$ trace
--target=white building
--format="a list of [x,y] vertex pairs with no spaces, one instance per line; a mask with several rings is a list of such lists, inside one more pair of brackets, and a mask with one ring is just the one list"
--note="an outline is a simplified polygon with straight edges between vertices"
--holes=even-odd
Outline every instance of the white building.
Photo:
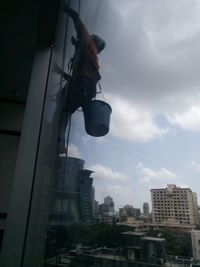
[[186,225],[194,225],[199,224],[198,207],[197,202],[197,198],[196,193],[192,192],[191,188],[180,188],[173,184],[168,184],[167,188],[157,189],[151,189],[152,209],[152,218],[154,223],[161,223],[173,220],[181,224]]

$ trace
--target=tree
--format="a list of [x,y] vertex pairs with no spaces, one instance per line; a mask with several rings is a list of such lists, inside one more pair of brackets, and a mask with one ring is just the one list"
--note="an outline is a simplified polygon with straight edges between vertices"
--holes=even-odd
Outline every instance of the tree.
[[178,255],[182,256],[191,257],[192,255],[192,249],[191,238],[190,233],[185,233],[183,230],[169,227],[169,228],[166,227],[161,230],[157,231],[152,231],[147,234],[150,236],[155,237],[159,235],[159,237],[165,238],[166,242],[166,246],[167,254],[172,255]]

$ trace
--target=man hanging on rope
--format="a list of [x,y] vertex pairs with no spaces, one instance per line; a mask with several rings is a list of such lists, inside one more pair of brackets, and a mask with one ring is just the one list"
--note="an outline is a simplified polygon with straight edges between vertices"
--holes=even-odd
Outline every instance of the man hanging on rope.
[[67,109],[70,113],[74,112],[80,107],[84,108],[96,95],[96,87],[97,83],[101,78],[99,71],[99,64],[97,54],[101,52],[105,47],[105,41],[97,35],[90,35],[84,25],[79,16],[77,12],[65,5],[64,9],[72,19],[77,33],[77,40],[73,36],[71,40],[75,48],[75,55],[73,59],[72,68],[72,77],[65,73],[64,76],[66,80],[69,80],[67,88],[68,88],[67,99]]

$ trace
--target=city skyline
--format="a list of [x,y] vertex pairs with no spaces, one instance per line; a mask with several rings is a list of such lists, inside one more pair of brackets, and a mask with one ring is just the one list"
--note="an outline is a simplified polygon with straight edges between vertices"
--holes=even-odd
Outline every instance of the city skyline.
[[[93,201],[97,201],[100,204],[105,204],[109,205],[112,201],[113,203],[113,208],[115,205],[115,201],[112,197],[112,195],[103,195],[103,198],[101,199],[96,199],[95,195],[96,189],[94,185],[93,188]],[[141,205],[136,207],[133,202],[130,202],[120,206],[117,206],[116,209],[117,210],[119,211],[120,208],[122,208],[122,206],[130,205],[134,207],[135,208],[139,208],[140,210],[144,210],[144,204],[148,204],[149,206],[149,211],[153,212],[152,211],[152,205],[153,207],[152,199],[152,195],[150,198],[150,202],[145,202],[139,204]],[[84,162],[86,162],[82,159],[78,158],[79,155],[80,158],[80,154],[77,154],[72,150],[74,150],[74,147],[70,146],[69,149],[69,155],[73,156],[71,158],[71,159],[80,160]],[[167,189],[168,187],[172,185],[172,186],[176,186],[177,188],[181,188],[181,186],[173,184],[166,184],[166,186],[162,189]],[[183,189],[188,189],[193,191],[192,189],[187,186],[183,186],[182,190]],[[152,188],[149,190],[150,196],[152,191],[152,190],[156,190],[160,188]],[[192,193],[196,194],[197,203],[198,205],[198,196],[195,191]],[[95,172],[92,170],[90,170],[90,172],[94,174],[91,175],[94,175]],[[76,155],[77,157],[75,157],[75,154],[76,154]],[[123,203],[123,200],[122,201]],[[150,206],[149,204],[150,203]]]
[[[118,207],[115,209],[119,211],[119,209],[125,207],[123,206],[129,205],[133,207],[134,208],[139,208],[142,212],[144,209],[144,204],[148,204],[149,208],[148,206],[150,212],[152,212],[152,197],[150,202],[147,202],[141,203],[141,206],[135,206],[133,202],[129,203],[127,203],[124,205]],[[184,187],[182,188],[176,185],[175,184],[176,188],[181,189],[191,190],[194,194],[196,194],[196,198],[198,198],[198,196],[191,188],[187,187]],[[161,188],[153,188],[149,191],[150,197],[151,195],[152,190],[158,190]],[[168,184],[161,190],[167,189],[170,184]],[[103,201],[98,201],[95,199],[99,204],[101,204],[105,202]],[[107,197],[111,197],[112,199],[112,196],[106,196],[102,199],[105,199]],[[113,199],[113,200],[115,204],[115,199]],[[197,203],[198,205],[198,200]],[[174,185],[173,183],[172,185]]]

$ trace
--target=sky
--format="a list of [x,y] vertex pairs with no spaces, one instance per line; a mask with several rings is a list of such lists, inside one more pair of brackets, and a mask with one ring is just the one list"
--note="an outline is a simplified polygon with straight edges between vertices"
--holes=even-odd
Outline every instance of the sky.
[[112,106],[110,133],[100,139],[89,136],[85,133],[83,116],[82,112],[76,112],[72,118],[72,130],[70,136],[70,155],[81,158],[85,160],[85,167],[96,172],[93,174],[96,198],[101,203],[108,194],[113,197],[117,209],[127,204],[142,208],[143,202],[148,202],[151,208],[150,189],[166,187],[170,183],[183,187],[190,187],[198,196],[198,200],[200,205],[200,88],[200,77],[199,73],[200,65],[200,0],[167,0],[163,1],[155,0],[87,0],[88,5],[82,3],[80,15],[89,32],[99,34],[106,42],[106,48],[99,56],[101,80],[103,95],[98,95],[97,99],[104,100]]

